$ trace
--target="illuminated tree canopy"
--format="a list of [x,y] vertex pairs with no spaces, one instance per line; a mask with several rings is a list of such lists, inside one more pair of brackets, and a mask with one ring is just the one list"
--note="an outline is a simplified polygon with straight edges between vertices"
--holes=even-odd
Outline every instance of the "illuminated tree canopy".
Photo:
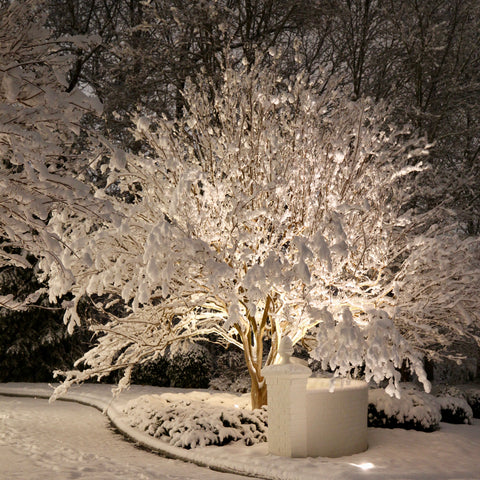
[[[80,132],[82,115],[92,111],[101,112],[101,105],[95,97],[88,97],[78,89],[67,92],[65,75],[69,65],[69,58],[62,53],[62,45],[67,42],[87,42],[80,37],[76,38],[53,39],[49,31],[42,26],[44,15],[34,2],[13,2],[0,10],[0,267],[11,265],[27,268],[32,266],[27,258],[27,254],[42,255],[61,268],[57,255],[63,249],[58,234],[48,227],[48,220],[52,210],[74,209],[88,215],[100,215],[104,208],[90,196],[90,187],[84,183],[85,160],[73,146]],[[12,296],[0,297],[0,304],[12,308],[23,308]],[[39,296],[37,291],[29,302]]]
[[[367,102],[352,102],[332,86],[319,96],[310,90],[300,75],[291,81],[278,79],[275,73],[246,67],[240,71],[226,69],[222,86],[217,88],[206,79],[188,83],[184,93],[186,108],[184,117],[178,120],[134,118],[136,136],[147,145],[148,154],[134,155],[111,147],[109,183],[97,196],[101,197],[116,186],[115,209],[123,218],[119,223],[96,223],[59,215],[51,221],[68,246],[61,260],[72,270],[75,282],[69,285],[49,271],[50,295],[74,294],[65,317],[71,328],[80,321],[76,310],[79,299],[93,294],[98,308],[108,316],[108,322],[91,325],[98,334],[98,345],[85,355],[86,370],[67,374],[66,385],[94,375],[102,376],[113,369],[126,368],[126,383],[132,366],[155,357],[176,341],[208,338],[242,347],[252,382],[252,404],[257,407],[267,401],[261,368],[274,362],[281,337],[289,335],[295,343],[317,334],[315,355],[341,375],[365,363],[367,376],[379,381],[387,376],[395,386],[402,361],[406,357],[423,380],[421,362],[395,329],[389,297],[394,287],[387,269],[403,247],[403,231],[398,229],[399,211],[411,194],[403,190],[404,178],[423,170],[424,142],[388,125],[386,111]],[[122,303],[121,313],[114,314],[113,304]]]

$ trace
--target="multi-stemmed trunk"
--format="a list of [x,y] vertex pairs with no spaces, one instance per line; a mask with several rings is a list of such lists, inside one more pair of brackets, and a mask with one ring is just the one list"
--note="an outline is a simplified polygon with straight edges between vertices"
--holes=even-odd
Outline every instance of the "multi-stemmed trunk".
[[261,379],[253,378],[251,380],[251,399],[252,409],[256,409],[260,408],[265,405],[267,405],[267,386],[264,378],[262,377]]
[[263,346],[264,336],[273,302],[270,296],[268,296],[265,303],[264,313],[259,325],[254,317],[248,314],[246,315],[248,322],[249,328],[246,332],[237,325],[237,329],[242,341],[246,363],[251,380],[251,403],[252,409],[257,409],[267,404],[267,387],[262,372],[262,368],[274,362],[277,350],[277,343],[272,340],[271,349],[264,365],[263,364]]

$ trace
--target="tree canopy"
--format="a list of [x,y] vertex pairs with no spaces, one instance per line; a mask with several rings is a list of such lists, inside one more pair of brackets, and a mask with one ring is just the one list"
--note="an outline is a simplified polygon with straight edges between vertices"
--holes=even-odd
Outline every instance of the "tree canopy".
[[[69,58],[62,53],[64,43],[87,42],[81,38],[54,39],[42,23],[46,17],[35,2],[11,2],[2,8],[0,21],[0,267],[11,265],[27,268],[33,267],[27,255],[41,255],[62,268],[57,255],[62,249],[60,238],[47,224],[53,210],[73,209],[88,215],[99,215],[108,211],[90,196],[90,187],[84,181],[87,161],[75,147],[81,128],[81,119],[84,114],[91,111],[101,112],[102,106],[95,97],[89,97],[77,88],[66,92],[66,73],[69,66]],[[0,297],[0,304],[13,308],[21,307],[10,294]],[[35,291],[29,302],[39,296]]]
[[[96,196],[104,196],[115,185],[114,209],[123,218],[119,223],[81,222],[63,215],[51,219],[66,246],[62,260],[72,270],[75,281],[70,285],[56,280],[55,271],[48,274],[51,295],[75,295],[66,312],[66,322],[72,326],[80,321],[75,306],[84,295],[93,295],[98,308],[109,317],[108,323],[96,323],[91,327],[100,334],[98,345],[84,356],[85,370],[67,373],[67,383],[125,368],[127,382],[130,369],[136,364],[161,354],[171,343],[200,337],[235,344],[243,348],[252,383],[252,404],[258,406],[266,402],[262,368],[275,361],[280,338],[289,335],[295,344],[318,329],[316,355],[340,375],[364,364],[367,376],[379,381],[387,376],[395,389],[401,363],[405,357],[423,380],[421,362],[395,329],[389,295],[395,291],[391,269],[407,240],[398,224],[403,207],[413,193],[403,191],[405,178],[424,169],[425,142],[408,132],[389,126],[385,109],[367,102],[353,102],[332,86],[320,96],[310,89],[301,75],[290,80],[280,79],[274,72],[247,65],[241,70],[228,68],[218,89],[207,77],[188,83],[183,93],[186,107],[183,117],[175,120],[135,117],[135,136],[148,146],[146,154],[136,155],[111,147],[109,182]],[[124,307],[116,313],[111,307],[118,301]],[[332,342],[331,330],[339,340]]]

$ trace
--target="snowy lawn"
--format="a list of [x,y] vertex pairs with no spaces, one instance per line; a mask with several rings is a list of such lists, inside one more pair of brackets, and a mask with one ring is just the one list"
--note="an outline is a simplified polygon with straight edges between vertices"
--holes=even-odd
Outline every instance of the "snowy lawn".
[[[130,421],[124,412],[128,410],[128,404],[144,395],[153,395],[179,393],[178,390],[134,386],[110,405],[108,413],[118,427],[140,443],[181,458],[217,468],[221,468],[262,478],[279,479],[354,479],[372,478],[385,479],[472,479],[480,478],[480,420],[474,419],[472,425],[456,425],[441,423],[439,430],[429,433],[399,429],[384,429],[370,428],[368,433],[369,449],[363,453],[335,459],[321,458],[294,459],[282,458],[269,455],[266,443],[247,446],[240,442],[220,447],[215,446],[199,447],[189,450],[172,446],[131,426]],[[87,403],[94,403],[98,407],[107,406],[110,401],[110,388],[105,385],[86,385],[72,391],[68,396]],[[50,390],[46,385],[20,384],[0,384],[0,393],[21,393],[33,395],[46,395]],[[60,438],[75,438],[75,429],[69,430],[70,421],[64,421],[59,432]],[[16,452],[15,444],[10,445],[4,435],[0,438],[3,451]],[[66,408],[62,401],[48,406],[43,402],[43,407],[55,411]],[[61,448],[56,459],[61,472],[64,461]],[[33,427],[39,416],[32,412],[30,418]],[[145,476],[129,478],[157,478],[146,471]],[[120,464],[126,452],[119,450]],[[71,422],[75,426],[75,414],[71,414]],[[74,478],[66,474],[55,478]],[[10,419],[2,417],[1,421],[5,424]],[[99,418],[104,429],[107,425]],[[156,456],[152,455],[152,462],[156,461]],[[97,478],[80,476],[75,478]],[[67,403],[69,409],[75,407]],[[55,457],[55,450],[50,454]],[[133,448],[126,443],[127,448]]]

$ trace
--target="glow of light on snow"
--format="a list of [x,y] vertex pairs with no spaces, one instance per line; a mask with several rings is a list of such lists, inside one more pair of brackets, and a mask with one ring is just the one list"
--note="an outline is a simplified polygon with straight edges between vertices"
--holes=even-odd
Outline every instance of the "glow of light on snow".
[[358,464],[350,463],[350,465],[357,467],[364,471],[369,470],[375,467],[375,465],[369,462],[365,462],[365,463]]

